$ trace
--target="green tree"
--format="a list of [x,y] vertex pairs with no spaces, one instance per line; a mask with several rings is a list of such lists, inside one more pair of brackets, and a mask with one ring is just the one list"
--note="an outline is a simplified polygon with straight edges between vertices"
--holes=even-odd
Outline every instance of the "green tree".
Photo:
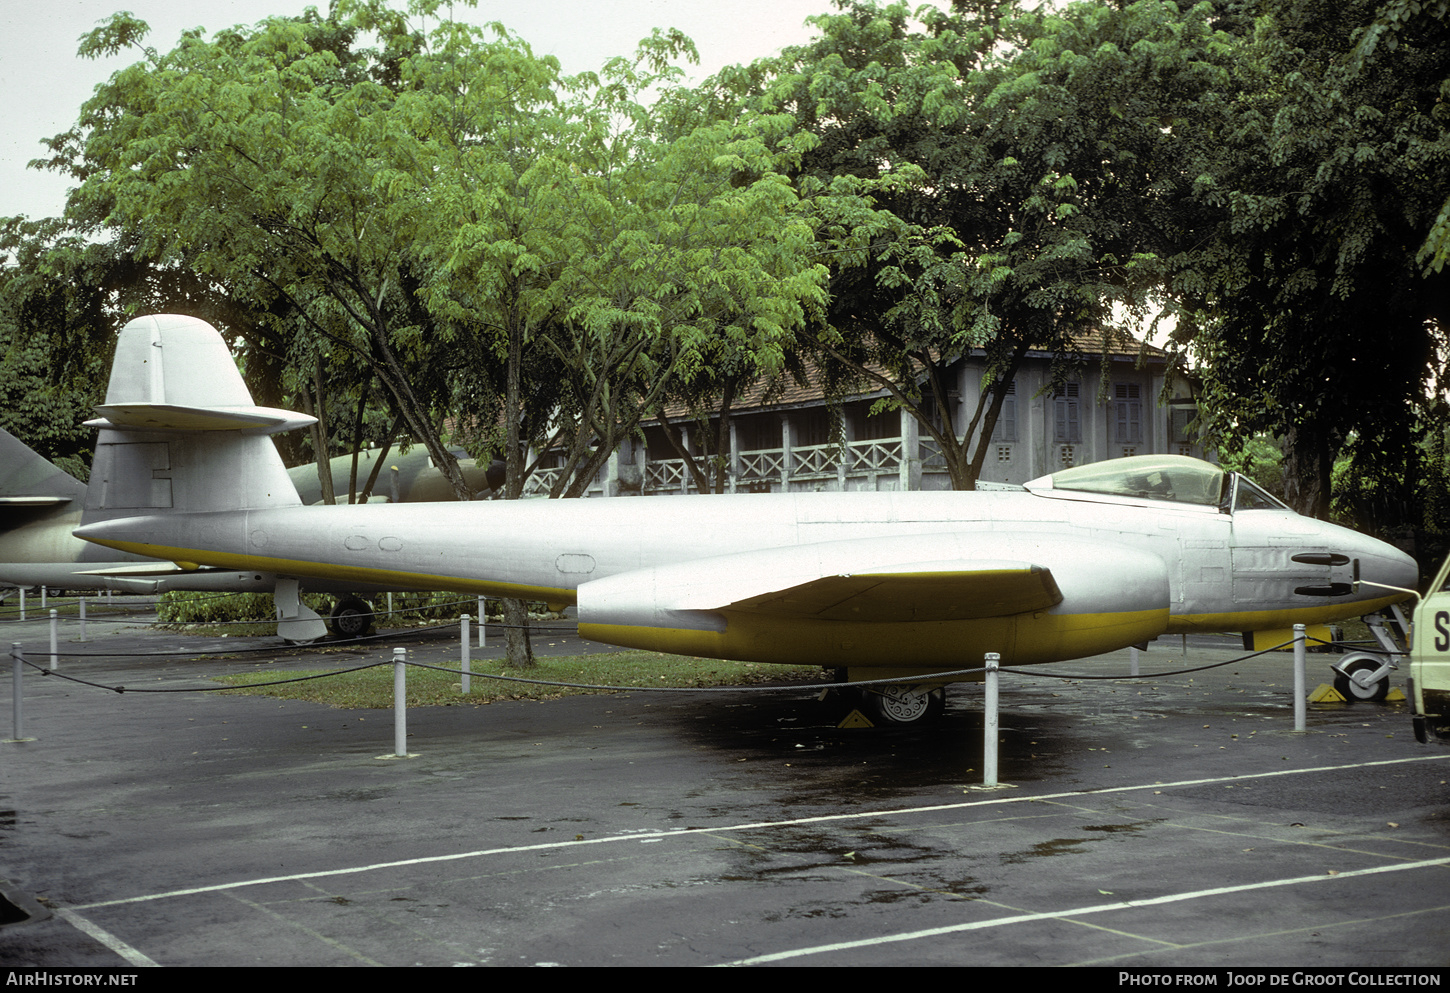
[[[746,376],[779,367],[784,346],[823,298],[824,268],[813,261],[814,239],[807,208],[783,173],[799,160],[788,117],[752,115],[725,121],[696,116],[686,128],[665,127],[640,100],[640,92],[674,82],[673,57],[692,55],[693,45],[676,35],[656,33],[631,60],[613,60],[602,74],[561,81],[523,49],[485,48],[461,36],[452,60],[433,63],[440,79],[418,85],[407,97],[420,160],[431,164],[419,194],[428,203],[429,229],[415,232],[426,263],[436,274],[428,304],[449,325],[476,329],[478,346],[493,351],[508,374],[502,389],[509,496],[523,489],[525,445],[563,447],[566,458],[551,495],[579,495],[614,449],[678,383],[689,383],[721,361],[734,362]],[[547,360],[554,364],[533,382],[553,385],[543,405],[524,379],[527,366]]]
[[[1450,291],[1450,273],[1424,267],[1416,258],[1450,194],[1450,145],[1444,84],[1450,73],[1450,28],[1443,16],[1418,18],[1401,25],[1394,42],[1356,55],[1355,39],[1394,3],[1272,0],[1261,5],[1262,15],[1236,66],[1233,105],[1214,135],[1222,151],[1206,193],[1225,213],[1215,232],[1180,271],[1177,291],[1202,303],[1198,315],[1185,314],[1176,335],[1191,344],[1207,375],[1206,405],[1226,439],[1264,430],[1285,437],[1286,498],[1296,509],[1319,516],[1328,514],[1334,458],[1353,438],[1354,474],[1385,489],[1406,483],[1420,431],[1434,423],[1427,404],[1446,389],[1443,372]],[[1392,499],[1384,507],[1409,505]]]
[[[370,393],[382,393],[410,436],[422,443],[464,500],[471,494],[444,439],[448,419],[475,454],[501,447],[508,467],[504,496],[520,496],[527,473],[526,451],[561,444],[568,458],[553,495],[578,494],[618,443],[677,381],[688,382],[726,354],[749,372],[778,368],[785,344],[824,301],[825,268],[816,262],[811,212],[785,174],[802,152],[788,116],[755,114],[658,123],[639,94],[676,76],[671,61],[694,50],[678,33],[655,33],[635,57],[571,80],[499,25],[482,28],[434,17],[438,0],[415,0],[402,12],[378,0],[348,0],[324,19],[314,12],[204,37],[190,33],[168,54],[144,48],[145,60],[116,74],[84,107],[77,129],[54,140],[52,164],[81,180],[66,215],[83,234],[131,239],[137,256],[158,268],[192,270],[265,325],[268,333],[242,356],[249,367],[280,360],[282,387],[321,419],[310,446],[323,459],[341,425],[365,426]],[[145,24],[118,14],[84,41],[82,53],[99,54],[142,43]]]
[[[182,266],[221,286],[269,331],[257,352],[265,360],[283,359],[305,404],[327,416],[326,360],[361,362],[377,379],[414,437],[425,445],[462,497],[468,495],[454,459],[440,440],[435,396],[421,395],[419,383],[429,383],[414,346],[423,331],[407,298],[412,283],[410,245],[393,220],[400,207],[379,178],[388,174],[397,133],[389,113],[397,94],[366,72],[377,53],[354,52],[355,27],[309,13],[298,19],[270,19],[251,29],[224,30],[209,42],[190,34],[168,54],[145,48],[146,59],[114,75],[83,108],[78,128],[53,142],[59,164],[83,181],[68,201],[67,216],[88,235],[109,231],[136,241],[138,255],[160,266]],[[83,40],[82,55],[108,54],[144,39],[145,25],[121,13]],[[317,436],[314,449],[328,446]]]
[[[1090,332],[1117,330],[1144,315],[1169,263],[1202,213],[1193,195],[1209,151],[1196,121],[1217,113],[1232,54],[1231,39],[1216,30],[1207,4],[1187,11],[1157,0],[1022,10],[1015,2],[957,2],[950,13],[924,6],[914,17],[906,6],[839,0],[840,12],[816,18],[822,37],[773,64],[722,76],[721,89],[756,92],[767,106],[786,108],[819,143],[804,159],[804,176],[821,184],[851,182],[876,205],[865,212],[849,196],[823,204],[822,243],[834,262],[828,325],[817,340],[830,383],[884,386],[935,441],[957,488],[973,488],[1009,383],[1030,349],[1051,353],[1058,383],[1084,358],[1079,342]],[[989,365],[981,404],[960,419],[950,404],[953,365],[972,349],[984,349]]]

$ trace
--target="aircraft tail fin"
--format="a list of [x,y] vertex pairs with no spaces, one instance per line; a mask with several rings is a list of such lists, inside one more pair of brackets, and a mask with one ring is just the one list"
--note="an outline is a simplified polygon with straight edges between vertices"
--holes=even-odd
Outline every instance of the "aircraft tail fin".
[[85,485],[50,462],[9,433],[0,428],[0,527],[6,528],[18,526],[52,511],[64,508],[73,511],[83,506],[87,489]]
[[158,315],[134,319],[121,330],[105,402],[96,409],[101,417],[86,423],[100,429],[86,502],[85,523],[133,516],[239,510],[301,505],[269,434],[312,424],[314,417],[255,405],[224,340],[211,325],[194,317]]
[[83,500],[86,490],[84,484],[50,462],[7,431],[0,429],[0,503],[15,505],[56,505]]

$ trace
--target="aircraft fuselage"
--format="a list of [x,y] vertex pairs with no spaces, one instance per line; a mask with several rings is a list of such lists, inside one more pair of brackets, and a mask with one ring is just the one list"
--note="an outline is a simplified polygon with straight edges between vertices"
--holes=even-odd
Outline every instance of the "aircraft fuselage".
[[[119,519],[81,529],[84,537],[129,552],[178,562],[400,589],[444,589],[579,604],[581,631],[614,643],[768,661],[797,660],[817,641],[835,664],[892,664],[883,651],[910,665],[942,664],[989,644],[1022,663],[1077,657],[1179,631],[1254,630],[1359,616],[1398,598],[1381,590],[1331,597],[1297,595],[1294,589],[1348,579],[1349,569],[1295,563],[1294,554],[1332,551],[1360,560],[1364,577],[1399,586],[1414,581],[1414,561],[1378,540],[1283,510],[1260,509],[1228,514],[1204,506],[1049,497],[1026,492],[892,492],[510,501],[408,506],[295,507]],[[762,581],[780,588],[804,555],[817,573],[839,552],[841,575],[882,570],[934,574],[946,563],[987,559],[1034,563],[1050,570],[1064,594],[1057,605],[990,618],[946,614],[852,627],[820,610],[786,617],[754,613],[731,588],[759,592]]]

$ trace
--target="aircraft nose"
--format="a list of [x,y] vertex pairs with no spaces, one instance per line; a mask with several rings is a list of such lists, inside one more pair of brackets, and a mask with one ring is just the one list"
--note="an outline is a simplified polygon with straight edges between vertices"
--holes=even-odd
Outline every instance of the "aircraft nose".
[[[1355,554],[1359,561],[1359,578],[1363,581],[1406,589],[1416,589],[1419,577],[1419,568],[1414,558],[1387,542],[1362,536],[1363,547],[1356,549]],[[1383,591],[1377,591],[1374,586],[1364,590],[1366,596],[1383,595]]]

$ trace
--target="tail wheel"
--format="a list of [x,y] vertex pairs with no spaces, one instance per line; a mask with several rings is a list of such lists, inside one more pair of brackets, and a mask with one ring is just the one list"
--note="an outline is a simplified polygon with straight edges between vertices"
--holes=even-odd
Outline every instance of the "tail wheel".
[[931,688],[904,685],[883,687],[872,690],[869,694],[872,712],[884,723],[898,725],[920,725],[936,720],[945,712],[945,693],[941,687]]
[[1345,673],[1336,673],[1334,684],[1336,690],[1348,701],[1358,701],[1379,702],[1385,699],[1389,690],[1389,679],[1385,678],[1366,685],[1364,679],[1380,669],[1381,665],[1368,658],[1361,658],[1344,666]]
[[338,602],[331,615],[330,626],[336,635],[343,638],[357,638],[363,636],[371,629],[374,622],[373,608],[366,601],[355,597],[346,597]]

